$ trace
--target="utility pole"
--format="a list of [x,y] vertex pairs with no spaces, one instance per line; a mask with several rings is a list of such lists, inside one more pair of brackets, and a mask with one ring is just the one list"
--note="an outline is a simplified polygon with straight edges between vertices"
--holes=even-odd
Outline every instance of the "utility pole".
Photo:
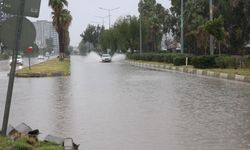
[[[210,55],[214,55],[214,41],[213,43],[214,38],[211,34],[210,37]],[[212,22],[213,18],[213,2],[214,1],[210,0],[210,19]]]
[[181,53],[184,53],[184,31],[183,26],[184,28],[184,22],[183,15],[184,11],[183,4],[183,0],[181,0]]
[[119,7],[111,9],[109,9],[100,7],[98,8],[104,10],[108,11],[109,21],[109,30],[110,28],[110,23],[111,11],[119,9]]
[[[142,10],[140,7],[140,13],[139,11],[140,15],[140,57],[142,53]],[[144,3],[144,0],[141,0],[139,1]]]

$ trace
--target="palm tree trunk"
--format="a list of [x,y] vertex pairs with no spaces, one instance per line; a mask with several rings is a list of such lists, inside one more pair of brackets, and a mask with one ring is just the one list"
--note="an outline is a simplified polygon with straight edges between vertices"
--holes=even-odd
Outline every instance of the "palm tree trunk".
[[63,29],[61,23],[60,25],[59,14],[57,17],[57,27],[58,31],[57,29],[59,41],[59,59],[62,60],[63,60],[64,56],[64,42],[63,38],[64,40],[63,35]]
[[59,41],[59,47],[60,51],[59,49],[60,53],[59,51],[60,55],[59,53],[60,60],[63,60],[64,56],[64,38],[63,31],[62,27],[59,27],[59,33],[58,31]]

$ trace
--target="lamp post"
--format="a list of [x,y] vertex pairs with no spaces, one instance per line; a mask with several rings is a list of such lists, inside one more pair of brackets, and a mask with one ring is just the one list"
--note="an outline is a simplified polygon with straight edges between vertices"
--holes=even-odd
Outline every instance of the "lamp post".
[[[141,16],[142,12],[140,8],[139,12],[140,10],[139,14],[140,12],[140,57],[142,53],[142,17]],[[141,0],[139,1],[144,3],[144,0]]]
[[[214,36],[210,35],[210,55],[214,55],[214,48],[213,41],[213,37]],[[210,20],[213,20],[213,2],[214,1],[210,0]]]
[[110,23],[111,11],[119,9],[119,7],[111,9],[109,9],[100,7],[98,8],[104,10],[108,11],[109,21],[109,30],[110,28]]
[[181,0],[181,53],[184,53],[184,29],[183,28],[184,24],[183,15],[184,11],[183,8],[184,10],[183,5],[183,0]]

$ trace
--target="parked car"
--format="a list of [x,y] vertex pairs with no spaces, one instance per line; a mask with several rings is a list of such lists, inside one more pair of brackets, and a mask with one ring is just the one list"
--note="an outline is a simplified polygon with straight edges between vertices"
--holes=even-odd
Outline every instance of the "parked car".
[[109,54],[103,54],[101,58],[102,62],[111,62],[111,55]]
[[49,58],[50,56],[49,52],[46,52],[45,55],[45,57]]
[[42,60],[46,58],[42,55],[39,55],[37,58],[40,60]]
[[[17,55],[17,64],[19,65],[23,65],[23,60],[21,55]],[[10,59],[10,65],[12,62],[12,56]]]

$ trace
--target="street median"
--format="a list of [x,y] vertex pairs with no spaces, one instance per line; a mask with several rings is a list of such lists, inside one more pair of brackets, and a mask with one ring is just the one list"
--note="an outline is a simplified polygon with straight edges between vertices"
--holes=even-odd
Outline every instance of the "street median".
[[28,68],[30,67],[26,67],[22,69],[16,71],[16,77],[30,78],[33,77],[47,77],[64,76],[69,76],[70,74],[70,60],[69,58],[65,58],[64,61],[59,61],[56,57],[55,59],[47,60],[49,61],[42,62],[38,64],[32,65],[30,69]]

